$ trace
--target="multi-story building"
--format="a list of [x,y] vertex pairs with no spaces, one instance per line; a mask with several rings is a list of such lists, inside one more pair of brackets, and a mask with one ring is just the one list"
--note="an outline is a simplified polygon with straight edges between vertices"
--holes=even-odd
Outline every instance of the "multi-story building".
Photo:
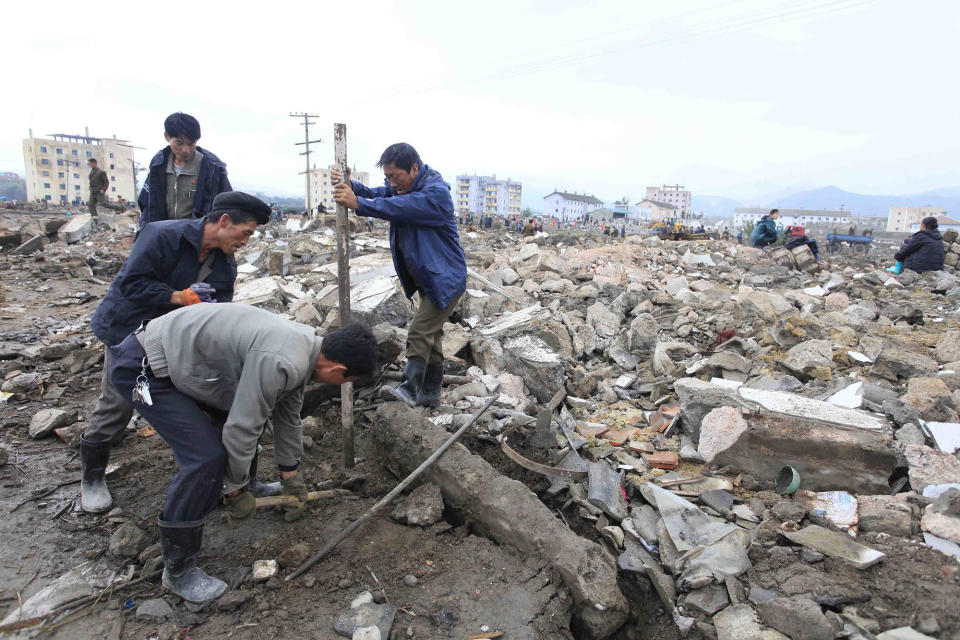
[[563,220],[579,218],[598,208],[603,207],[604,203],[595,197],[582,194],[555,191],[543,198],[544,202],[543,212],[545,216]]
[[681,213],[678,206],[668,202],[657,201],[647,198],[632,206],[638,211],[638,219],[642,220],[658,222],[681,217]]
[[[314,167],[311,171],[310,187],[312,194],[310,201],[314,209],[321,205],[328,214],[336,211],[336,204],[332,198],[333,190],[330,178],[330,172],[335,166],[331,165],[327,167]],[[366,186],[370,186],[370,176],[369,172],[356,171],[354,167],[349,178]],[[308,206],[305,196],[305,208]]]
[[[848,225],[851,220],[850,211],[793,209],[779,209],[779,217],[776,221],[778,226],[798,225],[802,226],[823,225]],[[750,222],[756,223],[765,215],[769,214],[770,209],[759,207],[742,207],[734,209],[734,218],[733,229],[741,229],[745,223]]]
[[891,232],[910,232],[912,225],[919,222],[926,217],[941,217],[946,215],[946,209],[942,207],[928,206],[890,206],[887,220],[886,231]]
[[673,205],[679,214],[687,214],[691,212],[691,192],[687,190],[681,185],[664,185],[660,187],[646,187],[646,200]]
[[496,176],[458,175],[457,180],[457,185],[455,202],[457,211],[461,213],[488,214],[506,217],[519,216],[521,209],[521,203],[522,183],[517,181],[497,179]]
[[27,200],[43,200],[54,203],[83,203],[89,200],[89,172],[88,159],[96,158],[99,167],[107,173],[110,183],[107,196],[114,201],[121,197],[129,201],[135,201],[137,196],[133,148],[127,141],[114,138],[98,138],[83,134],[50,134],[48,138],[34,138],[31,129],[29,138],[23,140],[23,154],[26,173]]

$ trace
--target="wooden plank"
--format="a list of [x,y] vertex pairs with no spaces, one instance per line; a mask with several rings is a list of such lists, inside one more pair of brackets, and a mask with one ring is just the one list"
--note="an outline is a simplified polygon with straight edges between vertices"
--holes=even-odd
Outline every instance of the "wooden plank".
[[[348,325],[350,321],[349,234],[348,209],[344,206],[338,203],[336,215],[336,228],[339,308],[338,313],[340,328]],[[343,459],[345,468],[352,468],[355,464],[353,429],[353,392],[352,383],[348,382],[341,386],[341,411],[343,446]],[[335,123],[334,128],[335,165],[339,169],[343,180],[349,184],[350,174],[347,158],[346,124],[342,123]]]

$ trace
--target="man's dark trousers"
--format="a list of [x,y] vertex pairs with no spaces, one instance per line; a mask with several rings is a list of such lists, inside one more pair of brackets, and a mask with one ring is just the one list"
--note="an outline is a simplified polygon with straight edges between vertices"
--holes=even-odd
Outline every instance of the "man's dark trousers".
[[[210,415],[193,399],[177,390],[169,378],[158,378],[148,371],[147,378],[153,403],[151,407],[138,401],[132,404],[172,448],[179,468],[169,485],[165,505],[159,519],[169,522],[201,522],[217,503],[221,494],[227,456],[221,441],[220,431],[212,423]],[[131,398],[137,377],[141,374],[144,351],[135,335],[131,334],[118,345],[110,348],[112,353],[110,373],[113,384],[124,397]]]

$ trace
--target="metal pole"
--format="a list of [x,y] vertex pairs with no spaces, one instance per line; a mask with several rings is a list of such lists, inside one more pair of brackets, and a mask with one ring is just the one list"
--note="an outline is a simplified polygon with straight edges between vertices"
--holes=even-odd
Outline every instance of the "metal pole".
[[311,218],[313,217],[312,210],[311,177],[310,179],[310,144],[322,142],[320,139],[311,141],[309,137],[309,128],[312,119],[319,117],[314,114],[305,113],[289,113],[290,117],[303,118],[303,123],[305,130],[305,140],[301,143],[295,143],[295,146],[305,145],[305,151],[300,154],[305,156],[306,168],[304,173],[306,177],[306,205],[307,211]]
[[[337,203],[336,221],[339,309],[339,327],[347,326],[350,321],[349,228],[348,209]],[[348,382],[341,385],[341,412],[343,447],[344,468],[352,468],[355,463],[353,431],[353,406],[352,383]],[[334,129],[335,166],[339,169],[343,180],[349,185],[350,171],[347,162],[346,124],[336,122]]]
[[284,581],[290,581],[301,575],[330,552],[341,542],[358,529],[370,519],[381,509],[388,504],[428,468],[467,431],[498,398],[498,396],[492,396],[471,418],[468,422],[456,432],[399,484],[365,513],[340,533],[319,552],[300,565],[293,573],[286,577]]

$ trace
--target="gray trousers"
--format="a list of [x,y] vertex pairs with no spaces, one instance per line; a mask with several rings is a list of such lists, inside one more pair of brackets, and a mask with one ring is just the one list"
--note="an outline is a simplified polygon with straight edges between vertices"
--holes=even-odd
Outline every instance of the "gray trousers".
[[90,214],[94,216],[98,215],[97,208],[98,203],[109,209],[116,211],[123,211],[124,207],[118,203],[113,203],[108,200],[105,194],[101,193],[91,194],[90,198],[88,202],[88,207]]
[[84,439],[92,443],[107,442],[117,444],[122,441],[126,434],[125,428],[131,419],[134,411],[130,398],[125,398],[116,388],[110,379],[110,373],[111,355],[109,347],[105,347],[103,369],[100,392],[94,411],[90,418],[86,429],[83,435]]
[[444,359],[442,351],[443,325],[446,321],[456,306],[461,296],[457,296],[445,309],[437,308],[421,290],[419,296],[420,300],[419,305],[409,325],[406,349],[407,358],[415,357],[427,364],[442,364]]

